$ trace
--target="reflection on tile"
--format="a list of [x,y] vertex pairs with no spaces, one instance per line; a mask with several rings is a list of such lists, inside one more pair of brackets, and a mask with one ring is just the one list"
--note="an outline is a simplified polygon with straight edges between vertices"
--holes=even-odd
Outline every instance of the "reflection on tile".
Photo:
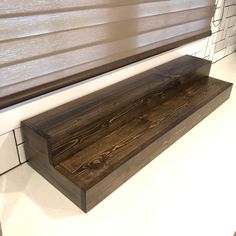
[[20,162],[23,163],[27,161],[26,158],[24,149],[23,144],[19,145],[18,146],[18,151],[20,159]]
[[5,172],[18,165],[19,165],[19,161],[16,147],[15,142],[14,135],[12,131],[8,133],[0,136],[0,174],[1,174]]
[[18,145],[19,144],[23,143],[23,138],[22,137],[21,130],[22,129],[18,128],[16,129],[15,130],[16,141]]

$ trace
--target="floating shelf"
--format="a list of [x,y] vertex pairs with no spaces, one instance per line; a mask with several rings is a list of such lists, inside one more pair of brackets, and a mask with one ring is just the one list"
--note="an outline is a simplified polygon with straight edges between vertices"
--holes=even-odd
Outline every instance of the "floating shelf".
[[132,176],[136,173],[187,132],[229,98],[233,84],[209,77],[211,62],[190,56],[184,56],[148,71],[103,89],[31,118],[22,122],[22,129],[25,140],[24,148],[30,165],[77,205],[85,212],[90,210]]

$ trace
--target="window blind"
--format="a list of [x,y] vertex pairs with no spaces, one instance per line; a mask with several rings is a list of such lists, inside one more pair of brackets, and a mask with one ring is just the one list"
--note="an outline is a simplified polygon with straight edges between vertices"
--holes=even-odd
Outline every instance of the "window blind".
[[161,0],[157,1],[145,0],[122,0],[118,1],[112,0],[57,0],[53,1],[47,0],[40,0],[36,1],[30,0],[1,0],[0,5],[0,108],[2,108],[92,77],[143,59],[210,35],[210,23],[215,9],[214,0]]

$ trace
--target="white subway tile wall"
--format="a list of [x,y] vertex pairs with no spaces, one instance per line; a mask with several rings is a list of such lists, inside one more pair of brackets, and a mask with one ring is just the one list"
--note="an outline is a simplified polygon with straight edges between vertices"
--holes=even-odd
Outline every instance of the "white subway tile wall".
[[212,24],[212,36],[208,38],[207,43],[204,49],[200,51],[195,52],[191,55],[211,60],[213,63],[218,61],[236,51],[236,0],[217,0],[216,2],[217,6],[214,18]]
[[[216,0],[217,7],[212,25],[212,35],[208,38],[185,46],[180,49],[177,49],[160,56],[153,59],[150,59],[147,66],[147,62],[143,62],[138,64],[144,64],[146,69],[151,66],[156,66],[174,58],[180,56],[183,54],[187,54],[211,60],[216,62],[236,51],[236,0]],[[17,106],[14,114],[14,109],[0,113],[0,121],[11,123],[13,124],[0,127],[0,175],[27,161],[25,155],[23,145],[24,141],[21,134],[19,126],[21,120],[27,118],[28,114],[37,115],[23,109],[21,111]],[[45,107],[47,108],[41,108],[36,110],[42,112],[53,107],[63,104],[79,96],[85,95],[82,91],[84,85],[86,91],[86,83],[82,83],[75,88],[66,89],[76,91],[80,86],[80,95],[71,96],[64,96],[65,98],[60,104],[59,100],[57,103],[52,100],[56,97],[55,93],[48,95],[52,102]],[[107,86],[111,82],[104,82],[100,79],[100,84],[96,83],[96,81],[90,81],[90,89],[93,82],[95,87],[94,90]],[[49,98],[42,97],[38,99],[43,101],[41,102],[33,100],[32,103],[40,102],[41,106],[45,106],[45,101]],[[135,66],[126,69],[127,76],[129,69],[135,68],[137,73],[141,72],[140,65]],[[114,82],[121,80],[114,77],[113,80],[108,80]],[[60,93],[67,93],[64,91],[60,91]],[[91,89],[87,92],[93,92]],[[134,72],[130,73],[131,77]],[[100,85],[102,81],[104,85]],[[10,127],[9,129],[3,127]],[[27,107],[26,103],[25,107]]]

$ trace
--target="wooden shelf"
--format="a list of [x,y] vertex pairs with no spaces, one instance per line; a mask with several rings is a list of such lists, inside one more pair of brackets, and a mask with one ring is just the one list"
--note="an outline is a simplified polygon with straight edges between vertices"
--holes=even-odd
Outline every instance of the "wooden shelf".
[[141,74],[98,91],[22,122],[22,130],[26,141],[24,146],[30,165],[82,209],[86,212],[91,209],[153,159],[188,131],[225,101],[229,96],[232,88],[232,84],[208,77],[211,62],[209,61],[189,56],[184,56]]

